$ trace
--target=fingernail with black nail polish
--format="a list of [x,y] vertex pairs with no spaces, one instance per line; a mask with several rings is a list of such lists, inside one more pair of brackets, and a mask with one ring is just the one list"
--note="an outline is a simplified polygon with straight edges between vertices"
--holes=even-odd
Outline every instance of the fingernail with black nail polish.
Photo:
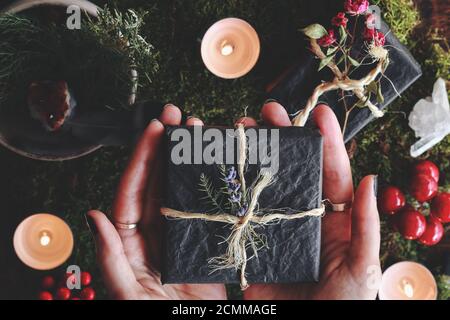
[[85,217],[87,224],[90,230],[94,236],[98,234],[98,230],[94,220],[93,219],[90,215],[86,214]]
[[264,105],[272,102],[276,102],[278,101],[272,98],[270,98],[268,99],[264,102]]
[[378,187],[378,175],[375,175],[373,178],[373,184],[374,192],[374,196],[377,197]]

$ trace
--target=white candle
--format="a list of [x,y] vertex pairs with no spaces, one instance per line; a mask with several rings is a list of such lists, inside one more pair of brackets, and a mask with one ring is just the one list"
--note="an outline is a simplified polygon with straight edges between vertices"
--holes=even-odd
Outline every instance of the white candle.
[[36,214],[27,218],[19,224],[15,232],[13,242],[16,253],[20,260],[30,267],[39,270],[47,270],[55,268],[62,264],[68,259],[72,252],[73,246],[73,235],[68,225],[63,220],[56,216],[49,214]]
[[237,18],[227,18],[217,22],[208,29],[203,38],[201,48],[201,52],[202,58],[206,66],[213,74],[226,79],[231,79],[240,77],[248,73],[254,66],[259,58],[260,50],[260,44],[258,36],[253,27],[245,21]]
[[437,287],[435,279],[429,270],[421,264],[415,262],[405,261],[394,264],[383,273],[380,289],[378,293],[380,300],[437,300]]

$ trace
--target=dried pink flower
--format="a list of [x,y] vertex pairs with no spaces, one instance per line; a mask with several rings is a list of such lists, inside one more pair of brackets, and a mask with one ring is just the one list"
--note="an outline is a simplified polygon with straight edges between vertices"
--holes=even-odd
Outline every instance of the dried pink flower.
[[384,46],[385,42],[385,35],[381,32],[375,29],[376,28],[370,29],[372,28],[366,28],[363,36],[365,40],[374,42],[375,46]]
[[331,30],[328,30],[328,34],[319,39],[318,39],[317,43],[321,46],[324,47],[328,47],[336,41],[335,35],[333,29],[329,29]]
[[375,39],[374,37],[374,42],[376,46],[384,46],[385,42],[385,35],[381,32],[377,31],[376,34]]
[[336,16],[332,18],[332,23],[333,25],[338,27],[341,26],[345,27],[347,26],[348,18],[345,17],[345,13],[343,12],[339,12]]
[[366,0],[346,0],[344,6],[345,11],[349,14],[352,15],[357,15],[365,13],[368,9],[370,3]]

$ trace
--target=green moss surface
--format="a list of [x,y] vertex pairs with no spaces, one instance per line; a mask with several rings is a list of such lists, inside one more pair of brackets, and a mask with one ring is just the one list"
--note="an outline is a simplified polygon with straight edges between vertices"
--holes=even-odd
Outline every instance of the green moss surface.
[[[148,11],[143,35],[159,50],[160,58],[159,73],[149,88],[141,88],[141,98],[173,103],[210,124],[232,124],[233,120],[245,114],[259,119],[259,111],[265,96],[264,87],[294,61],[300,45],[298,29],[311,21],[311,6],[305,1],[234,0],[220,1],[203,0],[191,1],[179,0],[167,1],[117,0],[119,9],[136,8]],[[121,173],[132,148],[112,148],[108,147],[83,158],[63,163],[43,163],[22,158],[0,148],[2,201],[5,205],[4,214],[10,227],[2,237],[4,244],[10,241],[14,227],[22,218],[33,212],[46,211],[60,214],[69,222],[75,234],[76,248],[70,261],[93,273],[96,280],[95,285],[101,299],[106,297],[94,257],[94,245],[85,224],[84,215],[90,208],[98,208],[108,212]],[[415,160],[409,157],[409,147],[416,140],[407,123],[407,117],[417,99],[430,95],[436,77],[441,76],[448,80],[450,58],[448,52],[437,39],[439,34],[426,30],[416,34],[415,29],[421,17],[409,0],[377,0],[385,19],[402,42],[408,46],[423,68],[424,76],[390,106],[386,116],[369,125],[356,139],[357,148],[352,159],[354,177],[356,184],[365,174],[378,173],[381,185],[391,183],[402,186],[407,186],[408,169]],[[235,80],[223,80],[214,76],[205,69],[200,56],[200,41],[207,27],[217,20],[229,16],[237,16],[250,21],[261,37],[263,55],[257,66],[248,76]],[[404,240],[387,226],[387,222],[383,220],[381,257],[384,267],[398,260],[416,260],[426,264],[437,274],[442,272],[442,262],[429,259],[432,251],[413,242]],[[423,156],[439,165],[442,174],[441,187],[450,187],[450,136]],[[41,277],[44,273],[31,272],[16,262],[17,270],[9,270],[1,281],[14,289],[22,280],[9,277],[19,271],[33,279]],[[8,247],[6,255],[11,260],[15,259],[12,248]],[[232,295],[236,297],[236,291],[232,288]],[[30,284],[30,293],[34,288]],[[105,1],[94,1],[101,4]]]

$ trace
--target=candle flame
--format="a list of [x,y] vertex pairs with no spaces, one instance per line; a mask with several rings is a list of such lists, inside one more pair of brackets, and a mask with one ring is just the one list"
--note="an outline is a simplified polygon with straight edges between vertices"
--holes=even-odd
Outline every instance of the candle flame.
[[414,289],[411,283],[405,280],[403,282],[403,291],[408,298],[412,298],[414,295]]
[[231,55],[234,51],[234,46],[226,41],[226,40],[222,43],[221,48],[221,53],[223,56],[227,56]]
[[51,238],[49,234],[47,233],[49,232],[43,231],[40,235],[40,244],[43,246],[48,246],[50,244],[51,240]]

